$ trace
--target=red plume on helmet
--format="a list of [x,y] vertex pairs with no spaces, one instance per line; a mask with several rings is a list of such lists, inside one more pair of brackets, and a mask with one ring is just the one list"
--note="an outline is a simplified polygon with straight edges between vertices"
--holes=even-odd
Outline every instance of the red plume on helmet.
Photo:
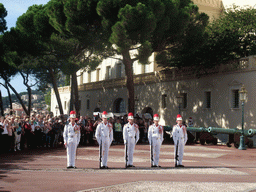
[[75,111],[71,111],[70,114],[70,118],[76,118],[76,112]]
[[129,112],[131,113],[128,113],[128,119],[134,119],[134,117],[133,113]]
[[153,120],[158,121],[159,121],[159,115],[158,114],[154,114],[153,119]]
[[177,120],[182,120],[182,117],[179,113],[177,116]]
[[102,118],[107,118],[107,113],[108,112],[104,111],[102,113]]

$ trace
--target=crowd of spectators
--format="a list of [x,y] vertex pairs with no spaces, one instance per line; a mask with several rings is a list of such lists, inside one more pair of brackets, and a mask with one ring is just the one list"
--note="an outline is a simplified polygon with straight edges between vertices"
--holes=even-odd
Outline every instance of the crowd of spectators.
[[[81,138],[80,143],[81,145],[85,145],[89,144],[90,145],[94,145],[94,135],[97,125],[101,122],[101,118],[97,116],[92,118],[91,118],[80,116],[80,118],[77,122],[81,127]],[[125,116],[116,116],[108,118],[109,124],[110,122],[113,126],[113,131],[114,137],[113,144],[116,144],[123,143],[123,127],[127,122],[128,124],[127,115],[123,115]],[[134,122],[139,125],[140,137],[139,143],[143,143],[147,142],[147,133],[149,126],[153,123],[152,119],[147,119],[143,117],[142,118],[137,115],[136,115],[134,119]]]
[[[31,115],[30,117],[24,117],[9,115],[0,118],[0,153],[13,152],[26,149],[41,148],[51,147],[51,148],[63,146],[63,132],[65,124],[68,123],[68,118],[64,118],[64,116],[57,117],[53,117],[49,115],[44,116],[39,114],[35,115]],[[101,118],[97,116],[91,118],[87,116],[79,116],[81,117],[76,119],[77,124],[81,126],[81,136],[80,145],[86,146],[87,145],[96,145],[95,138],[94,136],[97,125],[101,122]],[[108,120],[113,126],[114,139],[113,144],[118,144],[123,142],[123,135],[122,133],[124,124],[128,123],[127,115],[122,116],[110,118]],[[140,133],[140,138],[139,142],[142,143],[147,142],[147,131],[150,125],[153,124],[152,119],[145,119],[144,117],[140,118],[137,114],[134,119],[136,124],[138,124]]]

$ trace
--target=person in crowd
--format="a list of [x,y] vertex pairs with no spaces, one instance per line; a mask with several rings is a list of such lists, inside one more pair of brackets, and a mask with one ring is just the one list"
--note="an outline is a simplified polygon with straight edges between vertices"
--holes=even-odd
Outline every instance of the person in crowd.
[[14,130],[15,140],[14,147],[14,151],[18,150],[19,151],[21,150],[20,146],[21,136],[21,131],[22,133],[21,126],[19,117],[18,115],[15,119],[14,124]]
[[142,119],[138,117],[137,119],[137,123],[139,127],[140,134],[140,138],[139,142],[141,143],[145,142],[144,135],[145,129],[145,125],[143,119]]
[[119,144],[122,140],[122,133],[123,129],[122,131],[122,126],[120,118],[117,118],[115,123],[114,124],[114,132],[115,130],[114,134],[116,143]]
[[[30,116],[22,115],[18,116],[14,115],[8,115],[1,117],[0,122],[0,143],[2,147],[0,147],[0,153],[4,152],[22,150],[26,148],[31,149],[29,148],[51,147],[55,147],[64,142],[63,134],[65,125],[70,123],[70,120],[69,120],[63,116],[54,117],[50,115],[33,114]],[[81,116],[76,123],[81,126],[80,130],[81,138],[81,145],[95,145],[95,131],[97,126],[102,123],[102,119],[97,116],[93,116],[93,118],[86,116]],[[125,124],[129,123],[127,117],[129,116],[125,115],[124,116],[111,118],[108,119],[108,123],[112,124],[113,130],[114,138],[117,144],[121,143],[123,140],[123,128]],[[141,119],[137,114],[136,117],[136,124],[140,124],[141,132],[142,130],[145,137],[143,138],[142,142],[146,142],[147,136],[147,130],[151,120],[146,118]]]
[[8,141],[9,137],[8,139],[8,127],[9,123],[7,119],[3,119],[2,122],[2,130],[3,128],[1,139],[1,145],[3,149],[2,151],[4,152],[8,152],[9,148],[8,143],[9,145]]
[[44,125],[44,131],[43,129],[44,135],[44,147],[50,147],[51,137],[50,132],[52,128],[49,122],[45,122]]
[[43,135],[42,130],[39,123],[36,123],[35,126],[34,134],[36,135],[34,135],[35,139],[35,144],[34,142],[35,147],[39,148],[42,147],[42,139]]
[[32,142],[32,134],[33,136],[31,125],[29,122],[29,118],[28,116],[25,120],[25,122],[23,126],[24,126],[25,136],[24,134],[25,138],[25,147],[28,148],[32,148],[33,143]]
[[94,124],[92,119],[90,118],[88,118],[87,123],[85,128],[86,134],[86,139],[88,144],[93,145],[94,143],[93,137],[94,133]]

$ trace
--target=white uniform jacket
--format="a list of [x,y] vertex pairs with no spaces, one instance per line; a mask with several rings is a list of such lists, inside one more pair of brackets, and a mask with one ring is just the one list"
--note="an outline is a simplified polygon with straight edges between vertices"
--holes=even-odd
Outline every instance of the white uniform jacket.
[[99,124],[98,125],[96,129],[95,136],[97,140],[97,141],[100,145],[101,141],[104,142],[108,141],[109,142],[109,146],[110,146],[113,140],[113,127],[111,123],[107,123],[106,126],[103,122]]
[[187,140],[188,140],[186,126],[184,125],[179,126],[178,124],[176,125],[174,125],[172,131],[173,140],[175,145],[177,144],[177,140],[179,139],[179,144],[186,144]]
[[137,124],[133,123],[133,125],[132,125],[129,123],[128,123],[124,125],[123,132],[123,136],[124,142],[125,144],[127,140],[130,139],[135,139],[136,137],[135,143],[137,143],[139,139],[139,128]]
[[78,125],[76,123],[73,125],[70,123],[65,125],[63,135],[64,143],[68,143],[67,144],[72,142],[76,142],[77,146],[79,145],[80,139],[80,129]]
[[163,138],[163,127],[160,125],[156,126],[154,123],[153,125],[149,126],[148,135],[148,140],[150,145],[151,143],[152,138],[154,138],[160,142],[161,143],[162,143],[164,139]]

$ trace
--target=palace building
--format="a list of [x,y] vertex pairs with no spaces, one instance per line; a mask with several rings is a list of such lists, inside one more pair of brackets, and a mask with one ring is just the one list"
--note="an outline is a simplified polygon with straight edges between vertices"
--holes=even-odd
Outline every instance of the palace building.
[[[154,61],[155,53],[150,56],[148,65],[144,65],[134,62],[135,106],[135,112],[139,114],[149,113],[152,115],[157,112],[160,116],[160,124],[165,125],[171,125],[175,124],[175,118],[179,111],[185,120],[192,118],[195,127],[206,127],[241,128],[241,104],[239,98],[239,91],[243,84],[248,92],[248,97],[245,103],[245,129],[256,128],[256,103],[255,99],[256,87],[256,56],[252,56],[242,59],[238,62],[224,65],[210,71],[206,74],[195,75],[192,70],[186,69],[178,70],[174,68],[167,72],[163,72]],[[81,107],[81,115],[87,115],[92,117],[93,112],[105,110],[109,112],[120,113],[128,113],[128,107],[126,81],[124,66],[120,61],[112,58],[107,58],[99,65],[95,71],[87,71],[81,70],[77,72],[78,77],[79,95],[79,99]],[[224,9],[223,5],[221,0],[195,0],[194,3],[198,5],[200,11],[209,15],[211,20],[220,16]],[[64,111],[67,115],[69,111],[70,91],[70,86],[59,87],[59,90]],[[51,111],[58,116],[57,103],[54,92],[52,90],[51,105]],[[182,98],[180,102],[178,98]]]

